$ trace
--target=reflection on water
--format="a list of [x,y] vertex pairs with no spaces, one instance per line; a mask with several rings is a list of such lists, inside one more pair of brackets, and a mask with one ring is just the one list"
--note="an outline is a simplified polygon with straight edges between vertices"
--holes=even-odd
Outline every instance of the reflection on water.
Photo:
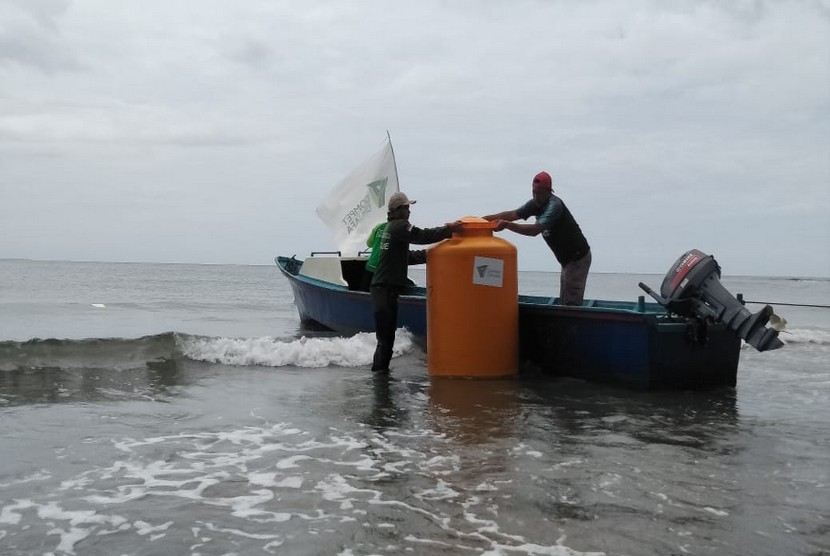
[[99,401],[156,398],[174,394],[175,387],[189,383],[185,371],[186,364],[181,358],[168,358],[146,362],[142,367],[116,370],[111,368],[74,368],[68,369],[56,367],[18,367],[12,370],[0,371],[0,406],[16,406],[29,404],[95,402]]
[[430,414],[436,431],[447,435],[463,443],[474,444],[497,440],[514,435],[521,410],[521,385],[517,379],[497,380],[485,380],[439,377],[430,377],[428,391]]
[[612,432],[624,434],[637,441],[647,443],[683,444],[703,448],[733,432],[738,420],[738,413],[735,390],[728,388],[709,391],[653,392],[628,391],[624,389],[572,380],[540,380],[526,383],[527,404],[538,407],[537,415],[550,417],[548,425],[566,441],[570,438],[577,442],[583,442],[583,437]]
[[187,383],[185,376],[186,362],[177,349],[177,336],[172,332],[132,339],[110,338],[92,338],[80,340],[62,339],[35,339],[23,342],[11,341],[0,342],[0,405],[11,406],[39,403],[92,402],[104,400],[118,400],[154,397],[170,393],[170,388]]
[[401,396],[394,393],[392,380],[388,374],[378,373],[371,376],[371,400],[369,406],[369,412],[360,420],[366,424],[371,426],[380,431],[392,428],[401,428],[407,420],[406,400]]
[[481,443],[525,435],[537,431],[541,437],[558,445],[571,443],[582,444],[587,437],[611,433],[626,436],[636,442],[681,445],[705,449],[719,443],[733,432],[738,423],[738,413],[735,389],[724,389],[701,392],[634,392],[617,387],[598,385],[576,380],[546,378],[531,380],[473,380],[431,377],[428,384],[429,415],[436,431],[468,444]]

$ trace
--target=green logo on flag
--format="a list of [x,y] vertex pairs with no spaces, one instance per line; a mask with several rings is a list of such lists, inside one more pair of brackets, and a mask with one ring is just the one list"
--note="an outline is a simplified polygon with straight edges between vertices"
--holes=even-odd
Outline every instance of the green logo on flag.
[[383,179],[374,181],[366,185],[370,192],[370,196],[377,208],[383,208],[386,203],[386,195],[385,195],[388,178],[384,177]]

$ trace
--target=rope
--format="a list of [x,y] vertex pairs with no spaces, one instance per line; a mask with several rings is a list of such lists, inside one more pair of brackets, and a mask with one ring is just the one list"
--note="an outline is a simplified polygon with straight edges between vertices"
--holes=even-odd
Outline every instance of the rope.
[[745,298],[744,302],[747,303],[788,306],[802,307],[821,308],[830,309],[830,305],[812,304],[782,303],[784,302],[772,302],[760,301],[746,300]]

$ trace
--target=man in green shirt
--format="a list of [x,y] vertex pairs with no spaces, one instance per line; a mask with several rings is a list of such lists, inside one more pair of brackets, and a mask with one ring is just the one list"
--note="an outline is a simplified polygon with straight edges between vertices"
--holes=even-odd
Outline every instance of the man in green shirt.
[[376,225],[371,231],[366,242],[367,247],[371,247],[371,253],[365,265],[365,271],[363,274],[361,282],[361,291],[370,291],[371,282],[376,269],[380,254],[380,245],[382,238],[383,232],[388,222],[383,222]]

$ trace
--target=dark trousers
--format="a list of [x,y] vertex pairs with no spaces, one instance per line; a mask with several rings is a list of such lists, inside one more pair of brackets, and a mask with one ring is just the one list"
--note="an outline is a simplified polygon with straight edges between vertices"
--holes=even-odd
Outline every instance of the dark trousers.
[[584,294],[588,275],[592,260],[592,256],[590,250],[579,259],[566,264],[562,266],[560,277],[560,305],[583,306]]
[[377,372],[388,371],[390,362],[392,358],[395,336],[397,325],[399,288],[394,286],[375,285],[370,289],[375,321],[377,344],[373,359],[372,371]]
[[360,291],[370,292],[371,288],[371,282],[374,275],[374,272],[367,269],[363,273],[360,284]]

